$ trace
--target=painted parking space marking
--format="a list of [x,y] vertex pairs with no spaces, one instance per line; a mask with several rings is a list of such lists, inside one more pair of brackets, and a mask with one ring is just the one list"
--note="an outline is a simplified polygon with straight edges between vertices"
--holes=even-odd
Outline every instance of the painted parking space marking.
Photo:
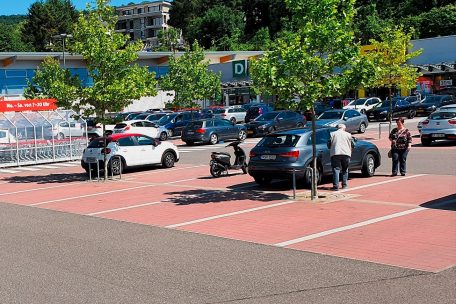
[[47,169],[55,169],[59,168],[59,166],[53,165],[38,165],[33,167],[36,167],[34,168]]
[[374,183],[370,184],[363,185],[351,188],[344,189],[337,191],[340,192],[348,192],[366,188],[376,186],[390,183],[394,183],[400,181],[408,179],[415,178],[423,176],[425,176],[428,174],[416,174],[418,175],[413,175],[402,177],[391,179]]
[[[429,207],[418,207],[412,209],[395,213],[388,215],[375,218],[357,223],[328,230],[317,233],[312,234],[302,237],[274,244],[275,246],[280,247],[284,247],[314,239],[324,237],[333,234],[357,228],[392,219],[423,211],[429,209]],[[450,204],[455,203],[456,199],[452,199],[454,200],[449,200],[440,202],[432,205],[433,208],[438,208]]]
[[214,219],[218,219],[231,216],[236,215],[252,212],[265,209],[281,206],[289,204],[296,203],[296,201],[285,201],[283,202],[277,203],[265,206],[257,207],[238,211],[219,215],[203,218],[186,222],[174,224],[166,226],[164,227],[167,228],[175,228],[202,222],[214,220]]
[[40,171],[40,169],[39,168],[31,167],[16,167],[18,168],[14,168],[14,170],[29,171]]
[[103,214],[110,213],[114,212],[127,210],[137,208],[154,205],[162,203],[164,203],[164,201],[155,201],[157,202],[152,202],[134,205],[129,206],[125,207],[111,209],[87,214],[89,216],[94,216]]
[[0,169],[0,173],[18,173],[21,171],[6,169]]

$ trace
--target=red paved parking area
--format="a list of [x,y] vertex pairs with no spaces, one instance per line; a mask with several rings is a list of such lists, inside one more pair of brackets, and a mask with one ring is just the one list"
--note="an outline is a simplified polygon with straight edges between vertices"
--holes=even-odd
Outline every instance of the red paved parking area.
[[326,191],[328,184],[320,186],[320,194],[326,195],[326,199],[314,203],[304,198],[305,189],[299,189],[298,199],[293,200],[287,183],[279,183],[268,189],[260,189],[248,175],[238,174],[216,179],[210,177],[208,166],[178,164],[175,168],[166,170],[161,168],[128,173],[120,180],[105,182],[88,182],[80,167],[53,169],[0,176],[0,202],[23,205],[108,219],[151,225],[288,248],[434,272],[456,265],[456,176],[414,175],[393,178],[381,175],[365,179],[354,173],[349,189],[336,194]]

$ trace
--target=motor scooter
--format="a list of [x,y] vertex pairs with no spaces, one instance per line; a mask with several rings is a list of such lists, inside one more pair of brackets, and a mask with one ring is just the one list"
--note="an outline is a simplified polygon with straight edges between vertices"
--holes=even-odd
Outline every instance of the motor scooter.
[[219,177],[223,174],[224,175],[228,175],[228,170],[242,170],[244,174],[247,174],[247,164],[245,151],[239,147],[240,141],[234,141],[225,147],[233,147],[234,149],[235,160],[233,164],[231,164],[231,154],[224,152],[212,152],[211,156],[210,167],[210,172],[213,177]]

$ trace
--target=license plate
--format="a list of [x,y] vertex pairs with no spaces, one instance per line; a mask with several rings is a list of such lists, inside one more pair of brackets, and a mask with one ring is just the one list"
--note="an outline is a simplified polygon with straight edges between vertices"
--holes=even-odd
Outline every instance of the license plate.
[[276,155],[261,155],[261,156],[260,158],[264,160],[274,160],[276,159]]
[[192,131],[188,131],[187,134],[194,134],[194,132]]
[[419,109],[415,112],[424,112],[424,110],[423,109]]
[[252,134],[255,133],[251,130],[247,130],[247,134]]
[[97,161],[98,160],[94,157],[87,157],[86,160],[87,163],[96,163]]
[[433,137],[440,138],[445,137],[445,134],[432,134],[431,136]]

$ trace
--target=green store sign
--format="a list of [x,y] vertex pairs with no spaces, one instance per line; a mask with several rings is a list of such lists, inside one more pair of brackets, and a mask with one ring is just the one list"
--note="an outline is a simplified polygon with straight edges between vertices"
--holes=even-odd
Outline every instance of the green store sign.
[[232,70],[233,78],[239,78],[246,77],[248,74],[248,67],[247,60],[241,60],[237,61],[233,61],[232,64]]

